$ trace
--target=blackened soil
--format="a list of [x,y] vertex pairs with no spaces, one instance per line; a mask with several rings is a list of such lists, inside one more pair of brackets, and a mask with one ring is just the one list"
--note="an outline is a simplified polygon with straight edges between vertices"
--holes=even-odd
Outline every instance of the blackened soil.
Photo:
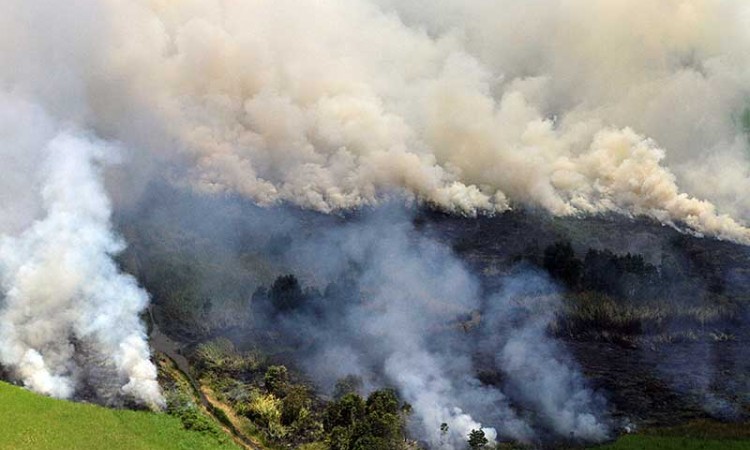
[[610,411],[615,419],[643,426],[679,424],[691,419],[710,418],[731,421],[745,419],[750,411],[750,346],[745,342],[686,343],[665,345],[658,348],[628,348],[609,343],[589,342],[568,342],[567,346],[577,360],[591,387],[598,390],[608,399]]

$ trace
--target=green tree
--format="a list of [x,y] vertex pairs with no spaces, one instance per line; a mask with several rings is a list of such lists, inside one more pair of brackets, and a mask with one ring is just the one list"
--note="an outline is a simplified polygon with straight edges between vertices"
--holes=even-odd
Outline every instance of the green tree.
[[366,400],[354,393],[345,394],[341,399],[329,403],[325,414],[324,423],[325,430],[329,433],[329,444],[332,449],[360,450],[369,449],[393,450],[403,448],[404,442],[405,419],[408,414],[409,406],[402,406],[395,391],[391,389],[383,389],[373,392]]
[[397,414],[399,409],[399,401],[395,391],[392,389],[383,389],[374,392],[367,398],[367,408],[369,413],[377,412],[393,414]]
[[337,401],[331,402],[326,410],[324,421],[324,426],[326,430],[330,432],[337,427],[341,427],[345,429],[352,428],[365,417],[366,407],[364,400],[357,394],[352,393],[346,395]]
[[337,426],[330,430],[329,437],[328,441],[330,450],[349,450],[350,444],[350,432],[348,428],[340,426]]
[[351,446],[352,450],[393,450],[394,446],[387,440],[380,437],[367,435],[360,438]]
[[288,388],[286,394],[282,401],[281,420],[281,424],[288,426],[297,421],[303,409],[308,407],[310,402],[307,390],[303,385],[295,385]]
[[486,446],[489,442],[485,435],[484,431],[480,429],[475,429],[470,432],[468,438],[468,442],[470,449],[474,450],[481,449]]

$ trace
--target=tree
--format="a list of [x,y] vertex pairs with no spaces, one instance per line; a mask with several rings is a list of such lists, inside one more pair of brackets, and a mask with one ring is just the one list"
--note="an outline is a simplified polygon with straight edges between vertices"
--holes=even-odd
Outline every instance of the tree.
[[270,393],[278,397],[282,397],[286,394],[286,390],[288,382],[288,372],[286,367],[282,365],[270,366],[265,373],[264,380],[266,388]]
[[441,445],[444,445],[446,441],[448,434],[449,430],[449,426],[446,422],[440,424],[440,441]]
[[487,439],[483,430],[479,429],[475,429],[470,432],[468,437],[468,441],[469,447],[473,450],[481,449],[489,443],[488,439]]
[[367,400],[367,409],[369,413],[379,412],[383,413],[394,414],[394,415],[398,413],[399,405],[398,397],[393,389],[382,389],[372,393]]
[[371,436],[367,435],[369,436],[364,436],[356,441],[352,446],[352,450],[393,450],[393,447],[389,441],[383,438],[375,436]]
[[582,264],[580,260],[576,258],[574,250],[569,242],[558,242],[546,248],[544,252],[544,267],[552,277],[562,282],[570,289],[578,287],[581,275],[582,268]]
[[366,406],[364,400],[358,395],[354,393],[350,393],[343,396],[340,400],[329,403],[324,420],[325,429],[330,432],[337,427],[345,429],[352,427],[357,423],[363,419],[366,411]]
[[369,449],[376,450],[395,450],[403,448],[405,440],[404,435],[406,413],[395,391],[391,389],[384,389],[373,392],[366,400],[355,393],[346,394],[338,400],[330,403],[327,408],[324,423],[325,429],[329,434],[330,449],[361,450]]
[[301,411],[309,405],[309,396],[306,388],[301,385],[295,385],[289,387],[285,396],[282,401],[281,420],[281,424],[288,426],[295,422],[299,418]]
[[277,312],[288,312],[299,308],[304,302],[304,295],[300,285],[297,279],[294,275],[289,274],[277,278],[274,282],[269,293],[270,300],[272,305]]

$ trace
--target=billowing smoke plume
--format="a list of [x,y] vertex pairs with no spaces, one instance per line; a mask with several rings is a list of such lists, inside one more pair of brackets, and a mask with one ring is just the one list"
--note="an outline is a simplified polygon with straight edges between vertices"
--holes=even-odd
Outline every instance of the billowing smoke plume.
[[[116,149],[100,141],[75,131],[60,131],[44,143],[45,134],[54,130],[42,112],[31,106],[4,98],[3,111],[4,115],[3,144],[15,144],[11,151],[28,151],[17,159],[37,158],[38,169],[33,175],[37,177],[40,201],[40,216],[18,234],[0,234],[0,362],[28,387],[36,391],[57,397],[66,398],[73,396],[82,384],[93,390],[97,398],[104,401],[115,401],[119,397],[133,399],[153,407],[161,406],[163,402],[156,378],[156,367],[149,361],[150,351],[139,316],[149,298],[132,277],[121,273],[112,258],[125,245],[110,230],[111,207],[103,187],[102,170],[117,154]],[[15,202],[9,196],[3,205],[17,214],[23,211],[23,202]],[[9,159],[10,169],[22,169]],[[24,181],[34,187],[32,178]],[[41,139],[27,136],[38,133]],[[11,117],[11,111],[22,119]]]
[[[434,2],[374,0],[336,1],[123,1],[27,2],[15,0],[2,4],[2,82],[38,98],[55,113],[128,143],[151,159],[178,162],[194,186],[211,191],[237,191],[264,205],[284,201],[326,212],[376,203],[399,192],[461,214],[500,211],[518,204],[539,206],[560,215],[614,211],[647,216],[723,238],[750,243],[750,231],[741,224],[748,212],[743,189],[748,168],[746,145],[749,44],[746,22],[749,8],[743,1],[694,0],[658,2],[620,0],[598,5],[582,0],[468,2],[448,0]],[[706,169],[731,164],[732,178],[717,184],[704,182]],[[740,219],[720,214],[714,204],[690,195],[691,191],[713,200]]]

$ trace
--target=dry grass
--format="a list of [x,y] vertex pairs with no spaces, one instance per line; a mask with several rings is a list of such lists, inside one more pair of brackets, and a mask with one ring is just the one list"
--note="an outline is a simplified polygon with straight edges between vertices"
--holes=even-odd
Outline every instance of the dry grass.
[[685,306],[673,301],[656,301],[632,302],[618,301],[608,296],[596,293],[585,292],[566,296],[563,303],[563,309],[557,316],[551,327],[553,332],[557,335],[580,339],[610,340],[615,339],[644,339],[664,343],[694,341],[703,339],[717,341],[733,340],[734,336],[726,330],[726,325],[737,321],[741,311],[737,305],[719,298],[700,305]]

